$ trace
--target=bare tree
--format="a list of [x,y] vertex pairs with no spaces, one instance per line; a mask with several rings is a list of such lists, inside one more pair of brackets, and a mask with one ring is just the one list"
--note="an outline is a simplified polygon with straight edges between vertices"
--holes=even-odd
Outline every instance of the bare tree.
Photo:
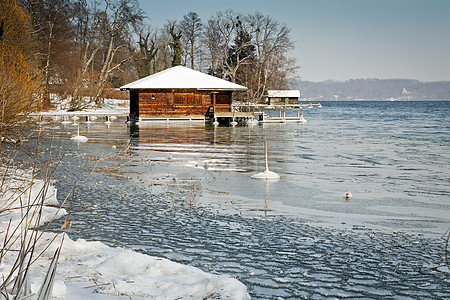
[[237,82],[238,73],[240,68],[255,56],[249,55],[249,51],[254,45],[252,38],[252,27],[248,26],[244,18],[230,10],[223,12],[219,12],[214,16],[209,19],[205,31],[205,44],[210,54],[211,64],[211,73],[215,75],[220,75],[223,79],[228,79],[232,82]]
[[172,60],[172,67],[174,66],[178,66],[182,64],[182,59],[183,49],[181,41],[182,33],[182,31],[176,21],[168,21],[166,25],[166,31],[169,33],[171,40],[169,44],[172,50],[173,59]]
[[195,70],[194,64],[196,57],[199,52],[198,45],[198,41],[202,33],[203,25],[201,20],[197,13],[191,11],[187,13],[189,14],[183,16],[183,20],[179,23],[183,34],[183,38],[187,44],[188,48],[186,52],[189,53],[189,56],[191,64],[191,68]]
[[[81,62],[74,88],[72,94],[72,109],[77,109],[81,108],[82,104],[80,91],[85,84],[86,78],[89,83],[93,90],[92,101],[97,105],[101,103],[102,99],[102,94],[111,72],[124,65],[131,57],[128,52],[129,48],[128,33],[134,26],[142,21],[144,17],[137,0],[103,0],[102,4],[95,0],[79,0],[76,5],[77,38]],[[91,78],[85,76],[90,72]],[[94,77],[94,73],[99,74]]]
[[158,50],[157,54],[152,66],[152,72],[158,72],[168,68],[172,66],[173,56],[173,52],[171,44],[172,42],[172,37],[168,31],[166,26],[166,30],[157,30],[158,33],[156,37],[156,46]]
[[257,65],[256,82],[253,83],[252,92],[252,97],[257,101],[261,101],[266,94],[268,89],[273,88],[287,88],[290,78],[294,77],[298,68],[294,59],[288,57],[289,52],[293,51],[294,45],[290,37],[290,29],[284,24],[282,24],[269,16],[265,16],[258,12],[247,15],[246,20],[255,35],[254,38],[258,60]]
[[80,0],[76,3],[75,12],[75,20],[77,27],[76,43],[78,46],[78,51],[80,58],[80,62],[73,88],[70,103],[70,110],[77,110],[83,107],[81,91],[84,85],[84,81],[90,67],[93,66],[94,59],[103,42],[103,37],[99,35],[100,19],[100,12],[97,6],[99,4],[95,1]]
[[93,101],[98,105],[101,101],[101,96],[110,73],[121,66],[128,61],[131,57],[126,55],[118,61],[114,61],[118,51],[127,49],[127,42],[124,37],[135,24],[142,21],[144,17],[137,0],[104,0],[106,5],[102,14],[101,31],[102,38],[106,43],[105,52],[104,50],[102,65],[96,86],[96,92]]
[[65,84],[73,70],[67,71],[65,70],[72,69],[71,58],[68,54],[73,46],[74,29],[71,22],[72,14],[72,3],[68,0],[24,0],[23,5],[30,14],[33,27],[33,35],[37,42],[36,47],[36,57],[39,61],[39,69],[43,75],[43,103],[45,107],[50,105],[50,92],[56,92],[54,86],[60,86]]
[[215,15],[209,18],[207,24],[205,31],[206,44],[210,53],[211,61],[211,73],[215,75],[219,75],[223,78],[230,78],[233,83],[235,80],[234,71],[229,64],[227,66],[227,59],[230,47],[234,37],[236,24],[239,19],[231,9],[224,12],[219,12]]
[[153,73],[152,66],[158,52],[157,43],[157,36],[156,32],[147,27],[146,29],[140,29],[138,45],[138,50],[130,46],[130,51],[134,53],[134,64],[136,68],[139,78],[142,78],[150,75]]

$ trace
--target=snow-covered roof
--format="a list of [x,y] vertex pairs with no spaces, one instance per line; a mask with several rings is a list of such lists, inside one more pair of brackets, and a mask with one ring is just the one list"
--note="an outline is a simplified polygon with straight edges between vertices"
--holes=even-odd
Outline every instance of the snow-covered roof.
[[194,70],[183,66],[176,66],[135,81],[120,87],[121,90],[134,89],[186,89],[209,90],[245,91],[247,88],[243,86]]
[[300,98],[300,91],[298,90],[268,90],[268,97],[271,98]]

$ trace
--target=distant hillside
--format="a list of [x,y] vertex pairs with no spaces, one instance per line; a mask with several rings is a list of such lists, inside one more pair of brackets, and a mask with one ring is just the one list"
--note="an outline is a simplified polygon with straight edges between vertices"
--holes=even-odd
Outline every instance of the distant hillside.
[[298,81],[298,86],[301,91],[303,99],[308,100],[405,100],[450,100],[450,81],[430,82],[422,82],[417,80],[401,79],[352,79],[347,81],[330,81],[318,82]]

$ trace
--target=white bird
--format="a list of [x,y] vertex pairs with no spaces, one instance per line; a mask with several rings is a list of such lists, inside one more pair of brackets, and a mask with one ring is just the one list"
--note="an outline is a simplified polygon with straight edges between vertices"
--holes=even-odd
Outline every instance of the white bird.
[[230,122],[230,125],[234,126],[238,124],[237,122],[233,120],[234,121]]
[[214,126],[218,126],[219,124],[219,122],[215,121],[212,123]]
[[249,120],[245,123],[248,125],[257,125],[260,123],[255,119],[253,118]]
[[60,123],[66,125],[66,124],[70,124],[73,122],[68,120],[67,119],[66,115],[63,119],[64,120]]
[[268,166],[267,147],[267,141],[265,141],[265,170],[262,172],[257,173],[251,176],[251,178],[259,179],[276,180],[280,178],[280,176],[276,173],[269,170]]
[[117,117],[113,115],[114,116],[110,116],[109,118],[112,122],[113,121],[117,119]]
[[77,135],[70,138],[73,140],[80,142],[87,142],[88,140],[88,138],[84,136],[80,135],[79,129],[79,125],[77,131]]

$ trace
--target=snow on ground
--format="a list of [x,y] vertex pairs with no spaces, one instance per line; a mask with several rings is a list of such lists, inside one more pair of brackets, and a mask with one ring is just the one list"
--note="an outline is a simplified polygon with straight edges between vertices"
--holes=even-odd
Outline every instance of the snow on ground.
[[[71,240],[66,234],[64,238],[62,250],[59,259],[53,290],[52,299],[82,300],[93,299],[142,299],[251,299],[245,286],[236,279],[221,275],[215,275],[204,272],[197,268],[176,263],[166,259],[145,255],[126,249],[110,247],[100,242],[81,240]],[[14,192],[18,188],[23,188],[22,183],[28,179],[25,173],[19,176],[11,177],[5,183],[0,196],[0,240],[4,241],[4,235],[10,219],[13,225],[17,225],[20,219],[19,210],[13,209],[20,204],[19,199],[32,199],[44,195],[46,204],[57,204],[56,190],[52,185],[48,185],[38,179],[19,197]],[[59,235],[52,243],[49,242],[55,237],[55,233],[45,232],[39,242],[35,253],[41,253],[47,244],[52,244],[30,268],[29,281],[33,294],[38,291],[48,269],[52,256],[60,245],[63,237]],[[17,252],[9,251],[0,264],[0,276],[5,279],[15,260]],[[48,221],[56,214],[58,218],[64,216],[66,212],[55,207],[46,207],[43,213],[43,219]]]

